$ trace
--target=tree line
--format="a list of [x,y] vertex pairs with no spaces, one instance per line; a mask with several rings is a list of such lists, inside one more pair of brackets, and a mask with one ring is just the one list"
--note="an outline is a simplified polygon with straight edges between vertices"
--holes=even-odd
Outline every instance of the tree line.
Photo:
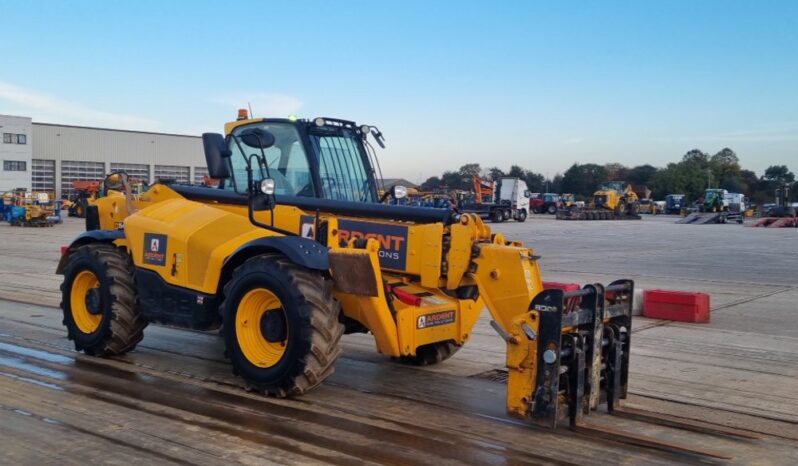
[[635,186],[646,186],[652,190],[655,199],[662,199],[668,194],[686,194],[691,201],[700,198],[708,187],[725,189],[731,192],[743,193],[756,203],[773,202],[775,189],[785,183],[792,184],[791,198],[798,199],[798,183],[793,172],[784,165],[769,166],[760,177],[753,171],[742,168],[735,152],[727,147],[712,155],[697,149],[689,150],[680,161],[668,164],[664,167],[657,167],[647,164],[631,167],[616,163],[609,163],[604,165],[575,163],[564,172],[548,179],[541,174],[514,164],[506,172],[497,167],[483,168],[477,163],[465,164],[455,171],[446,171],[440,176],[432,176],[421,184],[423,190],[457,189],[470,190],[472,186],[472,176],[478,176],[494,180],[506,176],[524,179],[531,192],[573,193],[579,199],[588,199],[607,181],[625,181]]

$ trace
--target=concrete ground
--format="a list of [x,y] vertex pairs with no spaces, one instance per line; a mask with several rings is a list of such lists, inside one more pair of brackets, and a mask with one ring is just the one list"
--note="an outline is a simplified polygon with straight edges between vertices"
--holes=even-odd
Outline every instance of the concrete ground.
[[[277,400],[246,393],[222,356],[222,344],[216,335],[150,326],[137,350],[123,357],[102,360],[75,353],[60,322],[58,277],[54,273],[60,247],[82,230],[82,222],[67,218],[64,224],[41,230],[0,225],[0,446],[3,464],[166,463],[214,464],[237,463],[527,464],[532,463],[602,464],[621,461],[644,464],[704,462],[708,459],[599,439],[593,433],[544,432],[505,417],[503,385],[484,376],[504,367],[504,343],[488,325],[487,315],[480,320],[469,344],[443,364],[427,368],[400,367],[375,352],[369,335],[347,335],[335,375],[321,388],[298,400]],[[542,214],[522,223],[495,224],[495,229],[537,248],[544,280],[607,283],[618,278],[634,278],[637,287],[704,291],[711,294],[712,316],[710,324],[686,324],[635,318],[628,406],[757,433],[761,439],[749,440],[694,433],[596,413],[587,419],[602,432],[617,429],[727,453],[736,464],[797,464],[798,456],[798,325],[795,320],[798,296],[798,229],[752,229],[736,225],[676,225],[672,217],[646,217],[640,222],[565,222]]]

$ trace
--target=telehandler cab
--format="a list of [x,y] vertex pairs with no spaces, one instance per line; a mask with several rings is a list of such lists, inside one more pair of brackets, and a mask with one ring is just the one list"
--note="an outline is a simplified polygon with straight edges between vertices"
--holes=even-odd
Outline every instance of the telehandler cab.
[[[591,283],[576,291],[543,290],[537,256],[529,247],[493,231],[476,215],[451,210],[385,204],[388,197],[403,197],[402,188],[391,189],[380,200],[371,137],[384,148],[382,135],[376,127],[330,118],[309,120],[257,119],[244,116],[225,125],[225,134],[203,134],[209,176],[221,180],[217,188],[158,182],[134,199],[117,193],[100,199],[87,209],[86,228],[63,253],[56,272],[63,275],[63,322],[77,350],[96,356],[118,355],[134,349],[149,322],[202,330],[221,329],[232,368],[252,389],[277,396],[301,395],[331,376],[343,333],[371,332],[378,352],[411,364],[423,365],[443,362],[469,340],[475,322],[486,306],[492,317],[491,325],[506,342],[508,378],[507,407],[509,413],[552,428],[567,417],[572,424],[603,402],[611,410],[627,392],[633,283],[623,279],[606,286]],[[124,173],[108,177],[105,187],[115,193],[123,191]]]

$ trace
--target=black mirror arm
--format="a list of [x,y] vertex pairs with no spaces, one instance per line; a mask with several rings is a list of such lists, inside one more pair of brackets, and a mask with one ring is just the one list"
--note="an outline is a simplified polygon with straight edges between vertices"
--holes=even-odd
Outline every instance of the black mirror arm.
[[254,205],[256,198],[262,194],[257,190],[254,182],[253,173],[251,162],[252,157],[258,157],[254,155],[247,159],[247,169],[248,203],[248,218],[251,224],[272,231],[288,236],[298,236],[297,233],[277,227],[273,226],[274,218],[274,208],[275,202],[271,198],[269,204],[271,212],[271,225],[258,221],[254,215]]

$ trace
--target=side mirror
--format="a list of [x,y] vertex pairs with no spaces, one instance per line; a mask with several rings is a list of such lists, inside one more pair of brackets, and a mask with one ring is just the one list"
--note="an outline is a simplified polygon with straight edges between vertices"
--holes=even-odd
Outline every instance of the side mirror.
[[241,140],[248,146],[262,149],[266,149],[273,146],[275,142],[275,138],[273,134],[268,131],[261,128],[254,128],[243,131],[240,135]]
[[223,135],[216,133],[204,133],[202,136],[204,150],[209,177],[217,179],[226,179],[230,177],[229,167],[225,159],[229,158],[232,154],[227,145]]

